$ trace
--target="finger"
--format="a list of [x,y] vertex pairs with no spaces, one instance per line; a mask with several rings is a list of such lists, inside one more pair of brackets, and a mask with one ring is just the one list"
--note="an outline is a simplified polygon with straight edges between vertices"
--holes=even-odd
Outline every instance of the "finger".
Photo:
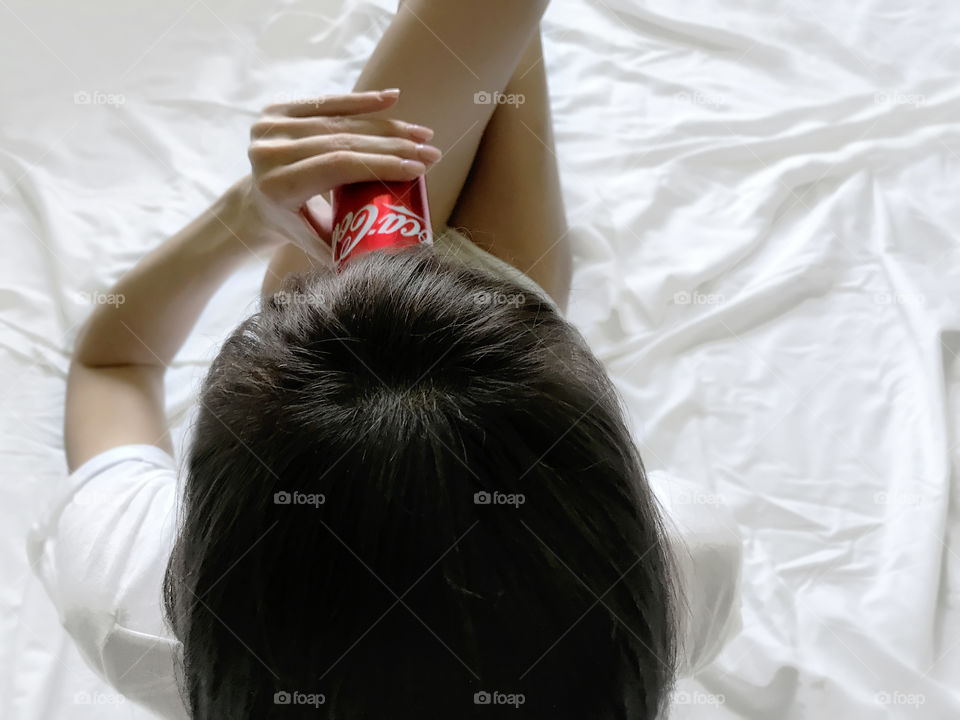
[[345,133],[399,137],[408,137],[423,142],[431,139],[434,134],[432,130],[423,126],[389,118],[373,119],[350,117],[310,118],[293,118],[281,116],[265,116],[256,121],[251,128],[251,139],[266,138],[289,138],[294,139],[334,133]]
[[322,240],[327,243],[326,250],[329,254],[329,242],[332,234],[333,222],[333,215],[331,205],[321,196],[314,196],[306,201],[300,208],[300,214],[307,222],[313,232]]
[[311,157],[292,164],[279,167],[263,175],[260,182],[261,191],[275,201],[295,211],[309,198],[326,193],[334,187],[343,184],[379,180],[385,182],[411,180],[426,173],[426,166],[418,161],[406,159],[393,155],[384,155],[346,151],[337,152]]
[[327,95],[272,105],[264,109],[264,113],[294,117],[328,116],[349,115],[379,111],[393,105],[399,96],[399,90],[393,90]]
[[392,155],[429,164],[437,162],[441,156],[441,151],[435,147],[404,138],[351,134],[334,134],[315,136],[292,141],[258,140],[251,142],[249,156],[254,168],[265,169],[291,164],[310,157],[343,150],[369,154]]

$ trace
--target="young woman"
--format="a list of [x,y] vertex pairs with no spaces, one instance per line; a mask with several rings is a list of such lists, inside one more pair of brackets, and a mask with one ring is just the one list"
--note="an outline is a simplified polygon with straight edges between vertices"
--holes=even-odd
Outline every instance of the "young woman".
[[[34,561],[70,632],[93,667],[127,695],[168,718],[483,718],[504,709],[528,718],[653,718],[665,704],[676,670],[678,635],[674,562],[659,513],[612,384],[579,333],[564,319],[571,269],[538,26],[547,0],[490,0],[482,4],[408,0],[391,23],[352,93],[268,108],[252,128],[251,171],[208,210],[137,264],[113,289],[126,302],[95,311],[78,340],[69,377],[64,430],[71,486],[31,542]],[[331,270],[328,247],[296,214],[305,202],[329,235],[328,191],[346,182],[411,179],[427,172],[435,246],[360,256],[340,275]],[[203,386],[180,493],[164,413],[164,373],[209,298],[241,263],[272,252],[261,308],[227,339]],[[513,95],[512,103],[486,102],[480,93]]]

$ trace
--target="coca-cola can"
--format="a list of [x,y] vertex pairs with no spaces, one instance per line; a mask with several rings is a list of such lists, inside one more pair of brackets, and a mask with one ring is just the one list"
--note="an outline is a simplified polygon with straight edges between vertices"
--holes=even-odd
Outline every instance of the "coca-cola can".
[[[420,176],[412,181],[383,182],[375,181],[349,184],[336,187],[332,194],[333,229],[331,243],[333,261],[338,272],[344,268],[350,259],[370,251],[388,248],[400,248],[421,243],[432,244],[432,237],[425,178]],[[312,224],[309,212],[303,215]]]

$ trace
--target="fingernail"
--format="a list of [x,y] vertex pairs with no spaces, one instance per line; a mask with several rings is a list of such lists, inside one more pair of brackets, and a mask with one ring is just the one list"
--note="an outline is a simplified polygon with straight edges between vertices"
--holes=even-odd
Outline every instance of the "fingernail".
[[429,140],[433,137],[434,131],[427,127],[415,124],[408,124],[408,130],[410,134],[424,141]]
[[402,169],[412,175],[423,175],[426,171],[426,166],[421,162],[404,159],[401,163]]
[[399,96],[400,92],[400,88],[390,88],[379,91],[381,98],[395,98]]
[[433,146],[421,144],[417,144],[417,155],[422,161],[433,163],[439,160],[442,154],[440,150]]

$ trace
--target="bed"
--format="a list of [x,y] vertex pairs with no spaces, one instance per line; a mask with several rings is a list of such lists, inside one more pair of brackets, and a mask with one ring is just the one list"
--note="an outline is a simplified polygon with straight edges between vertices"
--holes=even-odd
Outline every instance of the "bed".
[[[957,490],[960,388],[960,211],[956,191],[960,177],[960,11],[948,0],[909,4],[872,0],[854,4],[781,0],[767,3],[574,0],[553,3],[542,23],[559,161],[576,255],[570,315],[610,370],[630,410],[633,430],[648,468],[682,477],[700,488],[688,501],[726,507],[743,538],[742,629],[710,667],[676,688],[671,718],[960,718],[960,505]],[[395,8],[394,0],[175,0],[143,6],[113,0],[85,3],[0,0],[0,54],[5,98],[0,129],[0,396],[3,406],[0,559],[0,717],[21,720],[150,717],[102,684],[82,662],[28,564],[22,538],[63,479],[62,405],[70,348],[92,300],[146,251],[177,230],[245,171],[248,125],[266,103],[350,87]],[[217,294],[169,373],[167,403],[181,443],[197,384],[224,334],[252,309],[263,266],[248,266]]]

